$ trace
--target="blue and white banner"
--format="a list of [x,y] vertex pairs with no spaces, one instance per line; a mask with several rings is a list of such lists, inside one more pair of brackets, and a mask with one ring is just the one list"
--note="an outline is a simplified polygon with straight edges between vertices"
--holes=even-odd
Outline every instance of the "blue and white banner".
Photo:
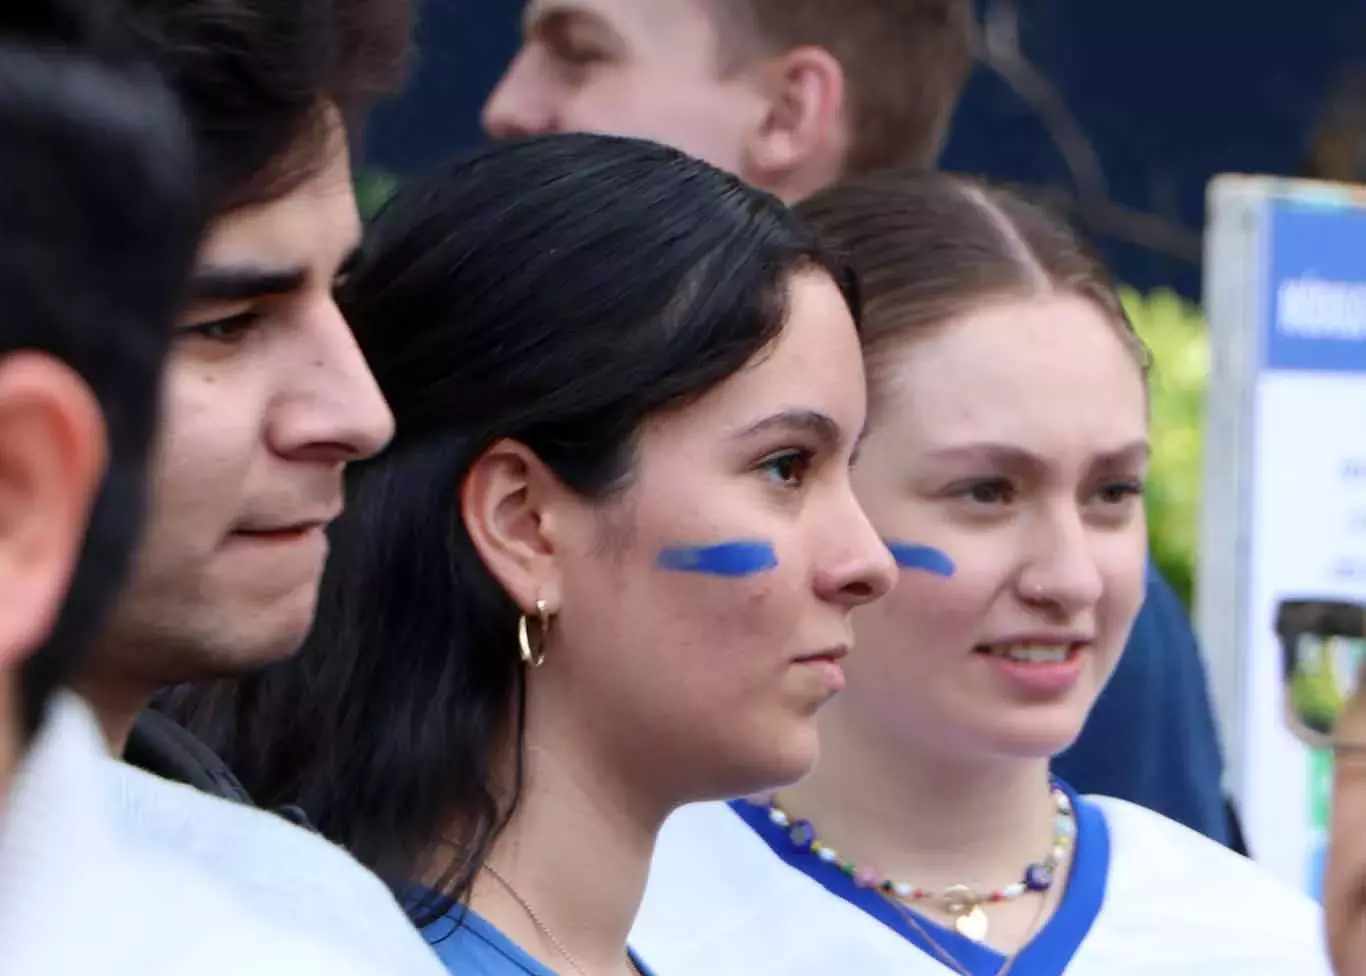
[[[1207,469],[1203,514],[1226,530],[1204,533],[1205,544],[1226,548],[1222,559],[1201,561],[1239,579],[1235,612],[1241,614],[1238,703],[1235,784],[1253,854],[1286,880],[1319,896],[1331,790],[1330,717],[1351,691],[1363,650],[1362,640],[1319,632],[1366,601],[1366,203],[1351,191],[1312,184],[1267,181],[1254,193],[1242,182],[1221,202],[1217,184],[1211,205],[1242,208],[1244,231],[1211,232],[1206,260],[1230,264],[1220,282],[1240,281],[1242,300],[1209,305],[1215,348],[1228,356],[1243,354],[1243,370],[1216,369],[1211,397],[1238,398],[1210,406],[1238,419],[1242,454],[1221,471],[1217,463]],[[1237,517],[1214,508],[1236,498]],[[1201,586],[1225,584],[1202,576]]]

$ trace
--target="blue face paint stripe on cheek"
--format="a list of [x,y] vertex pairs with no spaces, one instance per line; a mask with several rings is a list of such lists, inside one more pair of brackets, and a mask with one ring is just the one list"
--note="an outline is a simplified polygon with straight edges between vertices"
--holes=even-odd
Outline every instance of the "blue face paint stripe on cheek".
[[663,549],[657,559],[657,565],[666,571],[696,573],[726,577],[742,577],[772,570],[778,565],[773,545],[762,541],[733,541],[709,546],[674,546]]
[[887,546],[898,566],[904,569],[918,570],[947,578],[954,575],[956,568],[952,560],[943,552],[930,546],[894,541],[887,541]]

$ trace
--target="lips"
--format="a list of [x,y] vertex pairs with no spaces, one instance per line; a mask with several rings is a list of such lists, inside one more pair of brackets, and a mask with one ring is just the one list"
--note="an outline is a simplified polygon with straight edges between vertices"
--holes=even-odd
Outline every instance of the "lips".
[[828,662],[836,663],[846,657],[849,649],[843,646],[839,646],[793,659],[796,663]]
[[1054,664],[1063,663],[1094,643],[1094,635],[1082,632],[1042,632],[1038,633],[1010,635],[1000,639],[984,642],[974,647],[974,652],[1026,664]]
[[271,527],[243,527],[234,530],[234,534],[262,538],[286,538],[301,535],[317,529],[323,528],[327,523],[319,521],[311,521]]
[[324,529],[341,514],[342,505],[338,503],[320,510],[316,508],[296,515],[277,513],[273,515],[262,515],[245,518],[231,530],[231,534],[255,538],[267,539],[276,538],[283,539],[296,538],[319,529]]
[[1081,642],[1059,643],[1027,642],[1011,642],[1011,643],[988,645],[977,648],[978,652],[1026,664],[1061,664],[1067,661],[1086,645]]

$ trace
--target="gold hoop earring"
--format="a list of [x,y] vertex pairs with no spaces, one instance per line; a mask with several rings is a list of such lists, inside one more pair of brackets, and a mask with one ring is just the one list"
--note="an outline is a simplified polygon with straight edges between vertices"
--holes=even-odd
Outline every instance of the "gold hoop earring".
[[545,646],[549,625],[549,616],[546,601],[539,599],[534,602],[539,633],[534,647],[530,636],[529,615],[524,613],[519,619],[518,630],[518,640],[520,648],[520,656],[523,663],[534,669],[541,667],[545,660]]

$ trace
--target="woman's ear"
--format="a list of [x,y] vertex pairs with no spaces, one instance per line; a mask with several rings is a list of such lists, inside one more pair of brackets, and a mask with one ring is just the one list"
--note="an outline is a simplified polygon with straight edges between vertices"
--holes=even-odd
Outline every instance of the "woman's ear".
[[506,439],[494,443],[473,462],[459,489],[459,511],[474,546],[492,575],[524,613],[533,613],[537,600],[544,600],[553,613],[560,603],[561,579],[555,544],[555,506],[566,490],[555,475],[526,445]]

